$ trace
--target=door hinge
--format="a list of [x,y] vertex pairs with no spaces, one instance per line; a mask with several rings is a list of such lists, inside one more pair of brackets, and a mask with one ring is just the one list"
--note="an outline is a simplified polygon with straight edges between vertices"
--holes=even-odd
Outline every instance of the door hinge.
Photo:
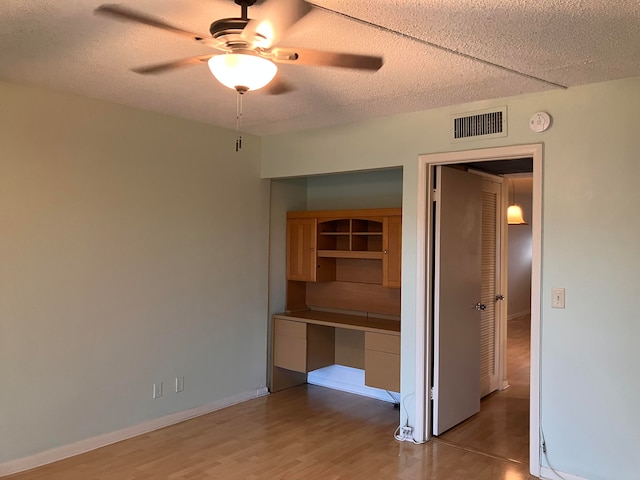
[[429,394],[430,400],[434,400],[435,398],[435,391],[434,387],[432,387],[430,388],[430,392]]
[[432,202],[436,202],[440,201],[440,192],[438,189],[434,188],[431,193],[431,200]]

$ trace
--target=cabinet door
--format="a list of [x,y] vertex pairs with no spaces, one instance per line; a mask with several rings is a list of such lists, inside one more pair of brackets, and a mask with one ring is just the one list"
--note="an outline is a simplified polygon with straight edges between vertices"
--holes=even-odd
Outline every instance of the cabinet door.
[[316,282],[316,261],[317,219],[313,218],[292,218],[287,220],[287,280]]
[[397,288],[401,288],[401,259],[402,229],[401,216],[391,216],[389,217],[384,217],[383,224],[383,286]]

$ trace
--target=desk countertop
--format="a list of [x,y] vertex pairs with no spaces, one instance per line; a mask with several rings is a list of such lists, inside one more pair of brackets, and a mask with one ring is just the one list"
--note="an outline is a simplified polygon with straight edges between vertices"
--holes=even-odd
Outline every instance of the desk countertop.
[[374,317],[336,313],[326,311],[312,310],[303,310],[303,311],[280,313],[274,316],[283,319],[308,323],[362,331],[376,332],[394,335],[400,335],[400,321]]

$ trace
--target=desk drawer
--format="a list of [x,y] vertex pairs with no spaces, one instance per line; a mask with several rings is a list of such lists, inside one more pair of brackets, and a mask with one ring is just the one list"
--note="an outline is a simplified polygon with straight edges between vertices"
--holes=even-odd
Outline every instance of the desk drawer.
[[283,336],[307,340],[307,323],[286,320],[279,318],[274,318],[274,336]]
[[307,340],[279,335],[275,335],[274,338],[273,350],[274,366],[283,368],[294,371],[307,373]]
[[400,355],[400,335],[390,335],[371,332],[365,332],[365,349]]
[[369,332],[365,332],[365,384],[372,387],[384,389],[390,391],[399,392],[400,386],[400,336]]
[[365,385],[390,391],[396,392],[400,392],[400,355],[390,353],[371,350],[365,350]]
[[334,363],[335,340],[334,327],[310,324],[278,318],[274,318],[273,353],[273,366],[304,373],[330,365]]

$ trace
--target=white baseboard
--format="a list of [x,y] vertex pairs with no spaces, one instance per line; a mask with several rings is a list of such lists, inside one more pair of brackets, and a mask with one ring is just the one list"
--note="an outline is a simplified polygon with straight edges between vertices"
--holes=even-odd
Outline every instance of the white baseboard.
[[507,319],[508,321],[525,315],[529,315],[531,314],[531,310],[527,310],[523,311],[511,314],[508,314]]
[[588,480],[588,479],[574,475],[558,471],[558,475],[552,470],[548,467],[542,466],[540,473],[542,479],[549,480]]
[[0,477],[31,469],[93,450],[130,438],[156,430],[193,418],[213,412],[235,404],[267,395],[269,390],[265,387],[261,387],[254,391],[245,392],[201,406],[168,415],[116,431],[90,438],[25,457],[0,464]]
[[354,368],[341,365],[331,365],[308,373],[307,378],[307,383],[374,398],[388,402],[395,403],[399,403],[399,394],[395,392],[388,392],[384,390],[366,386],[364,383],[364,370]]

